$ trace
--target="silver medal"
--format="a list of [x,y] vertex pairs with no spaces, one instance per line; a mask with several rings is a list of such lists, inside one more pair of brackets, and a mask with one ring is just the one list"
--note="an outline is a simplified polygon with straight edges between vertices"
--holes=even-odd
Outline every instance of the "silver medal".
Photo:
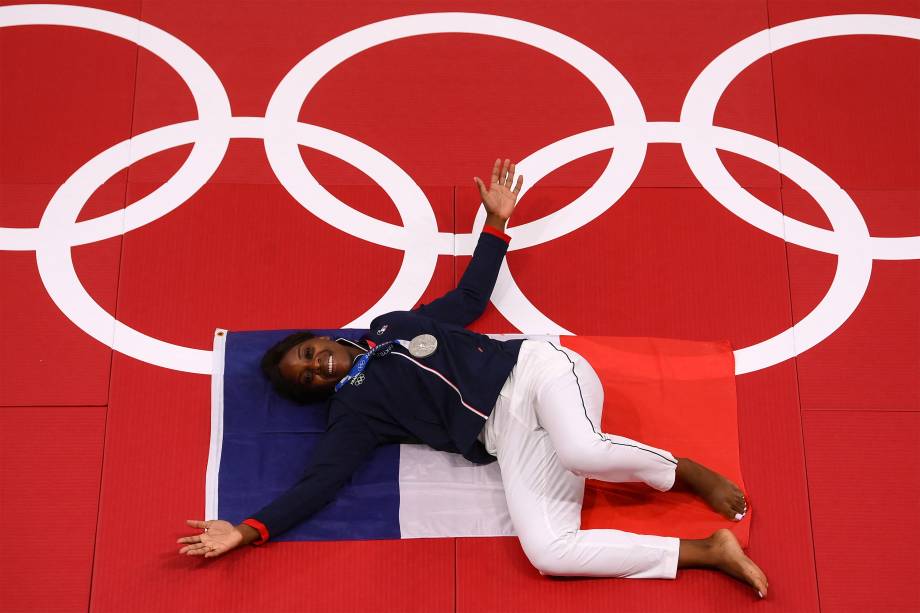
[[409,345],[409,351],[412,356],[420,358],[427,357],[434,353],[437,348],[437,340],[433,335],[427,334],[423,334],[413,338]]

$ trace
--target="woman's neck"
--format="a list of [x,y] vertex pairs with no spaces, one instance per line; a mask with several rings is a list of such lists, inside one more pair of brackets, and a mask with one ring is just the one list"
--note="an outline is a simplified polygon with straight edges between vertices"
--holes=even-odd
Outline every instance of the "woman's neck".
[[337,339],[337,342],[345,348],[349,355],[352,363],[357,359],[357,357],[367,352],[366,350],[362,348],[356,343],[347,339]]
[[353,346],[347,345],[346,349],[349,353],[352,364],[356,360],[358,356],[362,355],[366,352],[357,348]]

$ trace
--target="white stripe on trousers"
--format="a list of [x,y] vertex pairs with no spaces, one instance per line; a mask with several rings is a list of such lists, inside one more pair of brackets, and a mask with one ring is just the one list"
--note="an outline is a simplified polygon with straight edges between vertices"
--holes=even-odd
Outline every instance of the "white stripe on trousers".
[[599,431],[604,389],[590,364],[575,352],[546,341],[524,341],[519,358],[486,423],[481,438],[490,454],[497,456],[512,522],[527,557],[542,574],[562,576],[600,576],[642,578],[675,578],[680,544],[678,538],[635,534],[612,529],[580,530],[580,518],[586,477],[613,482],[643,482],[660,491],[670,490],[676,476],[676,459],[669,452]]

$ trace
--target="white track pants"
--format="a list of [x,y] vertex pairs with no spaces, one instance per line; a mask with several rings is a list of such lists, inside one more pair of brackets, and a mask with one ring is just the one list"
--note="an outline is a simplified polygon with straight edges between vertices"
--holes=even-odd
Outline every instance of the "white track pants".
[[590,364],[575,352],[546,341],[524,341],[519,358],[480,436],[490,454],[497,456],[512,523],[527,557],[542,574],[562,576],[600,576],[642,578],[675,578],[679,551],[679,538],[635,534],[611,529],[580,530],[580,518],[586,477],[613,482],[643,482],[660,491],[670,490],[676,475],[676,460],[669,452],[599,431],[604,392],[600,381]]

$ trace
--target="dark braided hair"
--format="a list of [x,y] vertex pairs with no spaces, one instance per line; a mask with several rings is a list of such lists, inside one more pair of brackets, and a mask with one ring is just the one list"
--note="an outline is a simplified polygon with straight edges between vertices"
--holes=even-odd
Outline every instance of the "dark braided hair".
[[305,341],[316,337],[312,332],[303,331],[288,335],[268,349],[263,356],[260,365],[262,373],[271,383],[274,390],[284,397],[301,404],[305,404],[319,401],[324,399],[329,395],[322,392],[311,392],[299,384],[289,381],[282,376],[279,365],[285,354],[293,347]]

